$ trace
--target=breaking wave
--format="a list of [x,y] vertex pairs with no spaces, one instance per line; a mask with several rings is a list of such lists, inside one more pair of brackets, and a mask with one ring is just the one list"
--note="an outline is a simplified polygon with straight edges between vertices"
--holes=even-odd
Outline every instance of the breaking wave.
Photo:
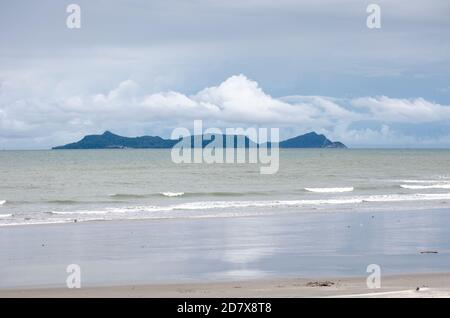
[[182,196],[186,193],[182,192],[163,192],[161,193],[160,194],[167,197],[177,197]]
[[431,185],[400,185],[400,187],[407,189],[417,190],[424,189],[450,189],[450,184],[435,184]]
[[148,194],[128,194],[124,193],[110,194],[109,197],[116,199],[124,199],[122,200],[131,199],[142,199],[154,197],[162,197],[160,196],[167,197],[227,197],[253,195],[259,195],[263,196],[269,194],[268,192],[258,192],[254,191],[246,192],[231,192],[227,191],[203,192],[172,192],[166,191],[168,192],[163,192]]
[[396,180],[403,183],[426,183],[424,184],[431,183],[435,183],[435,184],[439,183],[448,182],[448,181],[442,179],[432,180],[419,180],[411,179],[408,179],[404,180]]
[[96,214],[112,214],[135,213],[167,212],[185,210],[185,211],[196,210],[224,209],[229,208],[263,207],[296,206],[310,206],[331,205],[354,204],[368,202],[390,202],[442,200],[450,200],[450,193],[436,194],[412,194],[408,195],[402,194],[380,195],[359,196],[343,198],[321,199],[287,200],[251,201],[205,201],[191,202],[171,205],[161,206],[152,205],[148,206],[135,206],[111,208],[107,208],[99,210],[58,211],[51,211],[50,214],[70,215]]
[[[441,201],[445,203],[450,203],[450,193],[423,193],[421,194],[401,194],[367,195],[318,199],[280,200],[256,200],[202,201],[189,202],[167,205],[141,205],[117,207],[110,207],[80,210],[53,211],[40,214],[35,218],[26,218],[5,214],[0,215],[2,219],[0,226],[64,223],[70,223],[94,221],[127,220],[161,219],[172,218],[202,218],[225,217],[237,217],[278,213],[281,208],[297,208],[291,212],[307,212],[329,206],[344,207],[349,210],[360,207],[376,208],[377,204],[396,202],[402,202]],[[375,204],[369,207],[365,204]]]

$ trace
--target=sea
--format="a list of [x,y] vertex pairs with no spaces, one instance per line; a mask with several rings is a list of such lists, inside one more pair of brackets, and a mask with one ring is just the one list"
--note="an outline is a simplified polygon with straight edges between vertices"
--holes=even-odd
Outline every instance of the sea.
[[342,149],[280,149],[279,171],[271,175],[260,174],[260,164],[209,164],[205,163],[177,164],[172,161],[170,149],[111,149],[107,150],[70,150],[0,151],[0,227],[13,226],[30,226],[42,224],[132,220],[227,218],[267,215],[281,215],[289,214],[299,218],[306,213],[326,212],[341,213],[368,211],[425,210],[450,207],[450,150]]

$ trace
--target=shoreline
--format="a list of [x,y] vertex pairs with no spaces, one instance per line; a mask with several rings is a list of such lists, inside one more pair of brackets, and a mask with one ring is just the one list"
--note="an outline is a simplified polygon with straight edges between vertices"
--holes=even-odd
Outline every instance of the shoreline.
[[318,210],[314,209],[297,212],[289,211],[289,209],[282,209],[278,211],[262,213],[244,214],[236,216],[232,215],[194,216],[182,216],[172,217],[170,216],[133,218],[115,219],[97,219],[79,220],[75,218],[69,221],[54,222],[22,223],[0,224],[0,229],[44,227],[80,225],[101,224],[109,224],[116,225],[121,223],[157,222],[174,221],[190,221],[214,219],[229,219],[250,218],[279,217],[286,216],[290,217],[299,216],[299,217],[313,215],[326,215],[342,213],[351,214],[359,214],[363,213],[375,215],[388,212],[399,213],[418,213],[426,211],[432,212],[449,211],[450,207],[434,206],[417,207],[407,206],[387,207],[362,207],[358,209],[350,210],[341,207],[330,210]]
[[298,278],[217,282],[134,285],[91,287],[76,289],[61,288],[21,289],[0,289],[0,298],[13,298],[17,297],[34,298],[120,298],[227,298],[297,298],[322,297],[388,298],[395,297],[418,298],[428,298],[439,297],[450,298],[450,273],[432,273],[426,274],[390,275],[381,278],[381,289],[368,289],[366,285],[366,277],[336,278]]

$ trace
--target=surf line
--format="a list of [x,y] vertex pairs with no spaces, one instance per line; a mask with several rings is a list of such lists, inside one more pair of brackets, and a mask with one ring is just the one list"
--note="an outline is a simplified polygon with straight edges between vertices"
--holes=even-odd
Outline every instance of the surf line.
[[248,163],[261,165],[260,170],[260,174],[273,174],[277,172],[279,168],[279,128],[270,128],[270,137],[268,133],[269,128],[226,128],[224,133],[220,128],[212,127],[203,130],[203,124],[202,120],[194,120],[194,126],[193,135],[186,127],[178,127],[174,129],[171,135],[171,139],[180,141],[173,146],[171,153],[172,161],[177,164],[186,163],[205,163],[209,164],[218,163],[224,163],[241,164]]

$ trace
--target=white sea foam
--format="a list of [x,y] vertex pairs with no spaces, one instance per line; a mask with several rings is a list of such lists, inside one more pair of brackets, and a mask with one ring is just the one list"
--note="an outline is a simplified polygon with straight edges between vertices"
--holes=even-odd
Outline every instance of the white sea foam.
[[51,211],[50,214],[69,215],[88,215],[92,214],[95,215],[114,214],[137,213],[146,212],[150,212],[169,211],[174,209],[169,206],[129,206],[131,207],[113,208],[108,208],[101,210],[87,210],[65,211]]
[[363,199],[364,202],[391,202],[414,201],[419,201],[442,200],[450,200],[450,193],[442,193],[438,194],[434,193],[432,194],[418,194],[404,195],[400,194],[384,195],[375,195],[369,196]]
[[345,198],[341,198],[310,200],[282,200],[260,201],[205,201],[191,202],[173,205],[161,206],[136,206],[117,208],[109,208],[102,210],[57,211],[52,211],[51,214],[68,215],[85,215],[130,214],[137,214],[143,216],[150,213],[159,212],[184,211],[219,209],[262,207],[293,207],[329,205],[336,205],[355,204],[367,202],[396,202],[409,201],[450,200],[450,193],[444,193],[442,194],[413,194],[409,195],[401,194],[381,195],[359,196]]
[[6,203],[6,200],[0,200],[0,205],[2,205]]
[[12,217],[12,214],[0,214],[0,218],[5,218]]
[[79,215],[88,214],[104,214],[113,213],[108,210],[87,210],[85,211],[81,210],[79,211],[52,211],[50,212],[51,214],[64,215],[81,214]]
[[137,206],[117,208],[109,208],[102,210],[89,210],[67,211],[51,211],[50,214],[63,215],[95,215],[118,214],[142,214],[156,212],[166,212],[182,210],[190,211],[191,210],[200,210],[219,209],[234,208],[257,207],[295,206],[331,204],[344,204],[361,203],[363,199],[357,198],[343,198],[341,199],[307,200],[292,200],[270,201],[206,201],[192,202],[180,204],[164,206]]
[[354,187],[337,187],[333,188],[305,188],[306,191],[320,193],[337,193],[350,192],[354,191]]
[[431,185],[400,185],[400,187],[407,189],[417,190],[424,189],[450,189],[450,184],[435,184]]
[[184,192],[163,192],[161,193],[160,194],[167,197],[174,197],[183,196],[184,194]]
[[443,183],[450,182],[445,180],[440,179],[430,180],[422,180],[408,179],[406,180],[395,180],[396,182],[407,183],[426,183],[424,184],[431,183],[435,183],[435,184],[439,183]]
[[416,193],[414,194],[399,194],[371,195],[347,197],[340,197],[325,199],[281,200],[253,201],[205,201],[191,202],[169,205],[130,206],[89,210],[67,211],[54,211],[49,213],[58,216],[39,219],[34,219],[27,220],[19,218],[15,221],[14,216],[7,214],[0,215],[2,219],[0,226],[66,223],[94,221],[145,219],[186,218],[236,217],[249,215],[270,214],[274,213],[278,211],[277,207],[296,208],[293,212],[310,211],[307,207],[336,206],[344,206],[349,207],[349,210],[359,205],[372,204],[378,204],[394,202],[405,202],[409,201],[414,202],[438,200],[450,202],[450,193]]

